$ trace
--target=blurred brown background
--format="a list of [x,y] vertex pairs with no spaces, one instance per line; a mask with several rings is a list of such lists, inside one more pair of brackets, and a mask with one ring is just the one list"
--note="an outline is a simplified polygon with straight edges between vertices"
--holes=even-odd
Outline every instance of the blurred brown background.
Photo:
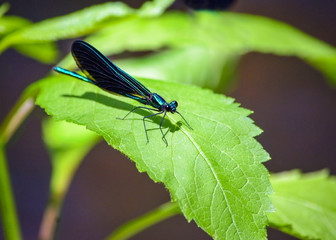
[[[297,58],[288,58],[251,52],[242,59],[239,69],[239,82],[235,90],[228,94],[233,97],[245,107],[254,110],[252,117],[265,132],[257,138],[271,155],[272,159],[266,164],[270,171],[275,172],[297,168],[301,169],[305,172],[329,168],[332,174],[336,174],[336,148],[335,144],[336,130],[336,90],[330,87],[321,74]],[[87,156],[76,175],[66,198],[60,228],[59,239],[102,239],[119,225],[156,207],[169,200],[169,194],[162,185],[153,183],[146,174],[139,174],[133,163],[111,148],[105,143],[101,143]],[[50,171],[49,159],[41,139],[41,120],[45,115],[42,110],[36,109],[19,130],[7,147],[8,160],[21,224],[22,224],[24,239],[36,239],[40,222],[47,199]],[[332,0],[317,1],[313,0],[237,0],[231,11],[262,15],[286,22],[336,47],[336,1]],[[4,118],[26,86],[47,74],[52,66],[43,65],[22,56],[12,50],[7,50],[0,58],[0,121]],[[31,1],[11,0],[9,14],[17,15],[36,21],[72,12],[101,1],[71,1],[35,0]],[[182,216],[176,216],[147,230],[132,239],[211,239],[193,223],[188,224]],[[269,230],[269,239],[295,239],[275,230]],[[60,45],[65,54],[70,48],[71,41],[61,41]],[[124,1],[135,7],[141,6],[139,1]],[[182,1],[173,5],[178,8],[184,5]],[[0,227],[0,240],[4,236]]]

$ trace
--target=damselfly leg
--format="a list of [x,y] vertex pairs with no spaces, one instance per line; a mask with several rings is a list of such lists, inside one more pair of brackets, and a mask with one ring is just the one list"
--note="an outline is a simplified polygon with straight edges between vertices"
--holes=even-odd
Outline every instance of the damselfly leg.
[[[146,144],[148,144],[149,140],[146,127],[145,122],[145,118],[147,118],[155,116],[160,114],[165,113],[164,115],[165,117],[166,113],[165,111],[160,111],[162,112],[157,113],[147,116],[144,117],[143,120],[145,131],[147,140]],[[166,144],[167,147],[168,145],[167,140],[165,138],[163,134],[161,126],[162,122],[162,121],[164,118],[164,116],[162,120],[161,119],[160,128],[161,132],[163,136],[164,140]]]
[[[136,107],[129,112],[122,118],[116,118],[122,120],[123,120],[131,113],[137,109],[144,109],[149,110],[158,111],[158,113],[152,114],[148,116],[143,117],[143,121],[146,137],[147,140],[146,145],[149,141],[146,125],[145,122],[146,117],[147,118],[149,118],[160,114],[164,114],[161,120],[159,127],[163,137],[162,137],[167,147],[168,145],[168,143],[163,132],[162,127],[163,122],[167,113],[167,111],[159,111],[161,110],[145,107],[139,106],[137,107]],[[183,116],[177,111],[176,111],[182,118],[190,129],[193,130],[192,128]]]
[[[166,115],[166,111],[160,111],[160,112],[146,116],[143,119],[143,121],[146,137],[147,140],[146,145],[149,141],[147,130],[145,123],[145,119],[148,118],[164,113],[164,115],[160,123],[160,130],[163,136],[164,141],[168,147],[168,145],[167,141],[163,133],[162,128],[162,124],[164,119]],[[148,110],[159,111],[159,110],[151,108],[139,106],[137,107],[136,107],[129,112],[122,118],[116,118],[122,120],[123,120],[131,113],[137,109],[144,109]]]
[[118,118],[117,116],[117,119],[122,120],[123,120],[131,113],[137,109],[144,109],[156,111],[160,111],[161,110],[146,107],[140,106],[134,108],[126,114],[123,118]]

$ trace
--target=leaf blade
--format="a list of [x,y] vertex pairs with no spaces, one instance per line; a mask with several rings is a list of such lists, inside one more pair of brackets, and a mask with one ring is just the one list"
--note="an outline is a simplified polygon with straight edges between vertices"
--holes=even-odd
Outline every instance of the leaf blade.
[[21,44],[28,44],[59,40],[60,39],[72,38],[84,35],[99,29],[103,26],[105,21],[115,18],[120,19],[136,14],[142,17],[154,17],[163,13],[164,11],[172,2],[171,0],[155,0],[150,2],[146,2],[141,8],[137,10],[130,7],[122,2],[109,2],[97,5],[94,5],[66,15],[47,19],[10,34],[0,41],[0,53],[12,45]]
[[275,212],[268,214],[268,216],[271,226],[294,236],[304,239],[335,239],[336,235],[335,227],[336,217],[336,210],[335,206],[336,194],[336,181],[335,176],[329,176],[328,172],[324,170],[307,174],[304,174],[296,170],[271,175],[271,181],[274,188],[275,194],[271,196],[273,202],[276,210]]
[[77,168],[87,153],[99,142],[100,138],[99,136],[81,126],[62,121],[56,121],[52,119],[48,119],[43,122],[43,139],[48,149],[52,165],[52,171],[50,185],[50,198],[54,201],[61,204],[69,186],[72,178]]
[[[141,118],[151,113],[145,111],[132,114],[129,120],[122,121],[115,118],[123,116],[136,104],[133,100],[112,95],[90,85],[65,77],[58,76],[46,79],[37,84],[41,90],[36,102],[50,114],[57,118],[83,125],[103,136],[110,145],[125,154],[136,163],[139,172],[146,172],[156,182],[163,182],[171,193],[173,201],[177,201],[187,220],[195,219],[196,223],[216,239],[236,238],[240,239],[251,238],[259,239],[266,237],[265,225],[267,220],[265,212],[272,211],[272,206],[268,197],[272,190],[268,180],[268,172],[261,163],[269,159],[268,155],[253,137],[260,134],[261,130],[252,124],[251,120],[247,116],[252,112],[242,108],[231,99],[196,87],[151,80],[144,80],[146,85],[163,96],[169,96],[173,92],[176,99],[179,103],[179,110],[193,127],[198,126],[193,132],[182,124],[181,119],[174,115],[170,114],[163,124],[163,128],[170,128],[166,136],[170,146],[165,147],[159,131],[149,131],[150,144],[146,144]],[[162,118],[158,117],[146,123],[148,129],[157,128]]]
[[[321,41],[285,23],[264,17],[245,14],[230,13],[228,12],[215,14],[211,12],[201,11],[192,16],[177,12],[169,12],[157,18],[130,18],[118,24],[110,25],[88,37],[87,40],[107,55],[116,54],[127,50],[133,51],[156,50],[167,47],[176,49],[193,46],[205,46],[221,54],[229,56],[236,55],[240,56],[248,52],[255,51],[265,53],[270,53],[282,56],[297,56],[318,69],[330,80],[332,84],[336,83],[336,73],[334,67],[336,63],[336,48]],[[70,58],[68,58],[66,63],[70,63]],[[117,40],[114,35],[118,35]]]

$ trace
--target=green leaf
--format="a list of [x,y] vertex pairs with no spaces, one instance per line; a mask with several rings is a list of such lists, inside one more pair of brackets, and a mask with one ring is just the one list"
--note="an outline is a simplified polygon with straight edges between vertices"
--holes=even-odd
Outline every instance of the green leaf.
[[147,17],[153,17],[161,15],[175,0],[154,0],[152,1],[146,1],[141,7],[137,13],[138,16]]
[[[54,63],[58,55],[58,51],[55,44],[51,42],[41,42],[43,43],[24,44],[20,44],[14,45],[15,50],[16,50],[22,54],[30,57],[39,61],[43,63]],[[0,19],[0,37],[2,37],[21,28],[22,28],[32,24],[29,20],[19,17],[15,16],[5,16]]]
[[99,29],[104,26],[104,22],[111,19],[115,22],[119,21],[124,17],[136,14],[143,17],[154,16],[161,13],[171,4],[172,0],[157,0],[152,2],[146,3],[143,7],[138,10],[132,8],[121,2],[109,2],[98,5],[95,5],[73,13],[63,16],[53,18],[42,21],[12,34],[0,41],[0,52],[13,45],[25,43],[36,43],[76,37],[87,34]]
[[272,206],[268,196],[272,191],[268,178],[268,173],[262,163],[268,160],[269,156],[254,137],[262,132],[247,116],[252,112],[242,108],[230,98],[197,87],[152,80],[141,81],[152,90],[159,93],[168,100],[176,99],[179,103],[179,111],[188,121],[194,130],[187,129],[178,114],[168,114],[163,125],[169,145],[167,148],[158,129],[162,116],[158,116],[150,121],[146,121],[150,143],[146,144],[142,118],[152,113],[144,109],[132,114],[124,121],[116,118],[125,116],[133,107],[140,104],[131,99],[107,93],[94,86],[66,76],[53,76],[36,83],[35,87],[40,90],[36,103],[57,119],[69,121],[82,125],[104,137],[108,144],[126,155],[135,162],[139,172],[146,172],[156,182],[163,182],[170,192],[173,201],[177,201],[184,215],[189,221],[193,219],[199,226],[216,239],[260,239],[266,237],[265,225],[267,220],[265,212],[272,211]]
[[3,3],[0,7],[0,17],[2,17],[9,9],[9,5],[6,1],[6,3]]
[[[225,13],[201,11],[191,16],[186,14],[175,12],[170,12],[156,18],[129,18],[117,24],[110,24],[96,33],[87,38],[88,41],[107,55],[120,53],[127,50],[132,51],[157,50],[164,47],[176,48],[187,47],[191,45],[200,45],[225,56],[241,55],[251,51],[256,51],[264,53],[270,53],[285,56],[296,56],[301,58],[320,70],[336,85],[336,49],[329,45],[302,32],[287,24],[264,17],[226,12]],[[69,58],[66,63],[71,62]]]
[[105,239],[108,240],[121,240],[128,239],[133,236],[155,224],[156,224],[168,218],[181,213],[180,209],[176,203],[169,202],[160,206],[154,210],[132,220],[119,227],[111,234]]
[[336,188],[336,180],[335,176],[329,176],[328,171],[321,171],[307,174],[303,174],[296,170],[277,174],[272,174],[271,181],[275,192],[271,197],[275,207],[276,211],[267,215],[271,226],[301,239],[336,239]]
[[58,56],[58,50],[56,46],[53,42],[44,42],[46,43],[30,44],[24,44],[16,45],[14,46],[15,50],[16,50],[22,54],[30,57],[43,63],[50,64],[55,62]]
[[145,78],[158,79],[171,82],[176,82],[189,84],[193,84],[211,89],[217,89],[221,91],[229,86],[223,87],[223,83],[229,84],[235,76],[237,67],[238,60],[236,56],[230,57],[207,48],[199,46],[192,46],[188,47],[172,49],[148,56],[140,58],[132,58],[115,61],[117,65],[127,72],[134,76],[137,76]]
[[56,202],[62,202],[64,195],[68,188],[72,178],[78,166],[89,151],[97,144],[100,139],[98,135],[93,132],[88,130],[81,126],[63,121],[57,121],[50,119],[43,122],[43,138],[51,157],[52,163],[52,170],[50,194],[52,199],[56,200]]
[[17,51],[26,56],[28,56],[34,59],[43,63],[50,64],[55,62],[58,56],[58,50],[55,44],[51,42],[44,42],[46,43],[29,44],[25,44],[15,45],[14,47]]
[[49,119],[43,122],[43,137],[51,157],[52,169],[49,198],[48,201],[41,224],[39,239],[51,239],[57,231],[57,225],[64,199],[66,193],[77,168],[85,156],[96,144],[100,138],[93,132],[85,129],[85,127],[61,121],[57,122],[51,119]]
[[49,41],[54,41],[60,39],[76,37],[82,35],[87,34],[100,27],[99,25],[108,18],[125,16],[134,12],[134,10],[121,2],[112,3],[108,2],[103,4],[97,5],[66,15],[45,20],[9,35],[0,42],[0,51],[2,51],[11,45],[23,43],[33,43]]
[[7,34],[23,27],[31,24],[32,23],[28,20],[24,18],[16,16],[4,16],[0,18],[0,37],[2,37]]

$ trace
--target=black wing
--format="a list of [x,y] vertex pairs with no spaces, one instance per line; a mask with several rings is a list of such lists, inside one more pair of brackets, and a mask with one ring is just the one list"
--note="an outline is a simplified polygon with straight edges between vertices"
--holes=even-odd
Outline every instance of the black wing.
[[151,92],[143,85],[138,81],[115,65],[111,61],[95,48],[89,44],[80,40],[76,40],[72,45],[71,51],[74,58],[78,66],[88,78],[94,81],[97,86],[105,90],[113,92],[124,95],[127,94],[132,94],[144,97],[150,97]]

